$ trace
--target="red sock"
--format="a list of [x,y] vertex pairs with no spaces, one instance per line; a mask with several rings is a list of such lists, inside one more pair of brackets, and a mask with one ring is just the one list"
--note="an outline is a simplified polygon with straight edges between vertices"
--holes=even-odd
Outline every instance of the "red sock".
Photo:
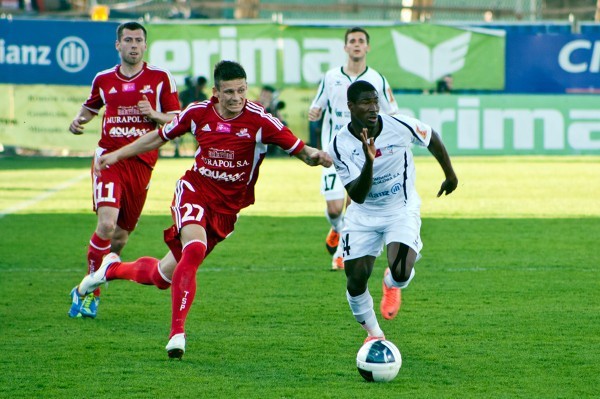
[[[94,232],[89,242],[87,257],[88,265],[88,274],[94,271],[100,267],[103,257],[110,252],[111,239],[102,239]],[[100,290],[98,287],[94,292],[95,297],[100,295]]]
[[199,241],[191,241],[184,247],[181,260],[177,265],[174,273],[171,292],[172,300],[172,319],[170,337],[176,334],[183,333],[186,319],[194,299],[196,291],[196,272],[203,261],[205,257],[206,249],[206,245]]
[[120,279],[125,280],[130,280],[145,285],[154,285],[160,289],[166,289],[170,287],[171,283],[163,278],[159,270],[159,259],[148,257],[142,257],[133,262],[115,262],[107,269],[106,276],[107,281]]

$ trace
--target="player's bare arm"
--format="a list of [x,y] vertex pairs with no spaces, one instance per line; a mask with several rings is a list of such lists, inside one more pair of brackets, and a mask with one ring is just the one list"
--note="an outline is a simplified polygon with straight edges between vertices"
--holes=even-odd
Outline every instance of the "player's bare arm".
[[69,127],[69,131],[75,135],[79,135],[83,134],[84,130],[84,124],[86,124],[93,119],[96,115],[86,108],[82,107],[76,116],[71,123]]
[[376,150],[373,137],[368,137],[368,128],[363,128],[359,136],[363,145],[363,149],[365,154],[365,162],[361,170],[360,176],[345,186],[348,194],[352,200],[358,203],[363,204],[372,186],[373,174],[373,163],[375,158]]
[[152,106],[146,95],[143,95],[142,100],[139,101],[137,105],[139,110],[140,110],[141,114],[152,120],[158,124],[163,125],[170,122],[174,118],[175,114],[171,113],[162,113],[155,110]]
[[332,160],[328,153],[324,151],[305,145],[303,149],[294,155],[299,159],[305,163],[310,166],[316,166],[320,165],[326,167],[330,167],[332,164]]
[[316,121],[320,120],[322,113],[322,109],[318,107],[314,107],[309,109],[308,117],[309,121]]
[[438,133],[433,131],[428,149],[437,160],[445,174],[445,179],[437,195],[438,198],[444,193],[447,195],[453,192],[457,188],[458,180],[453,168],[449,155]]
[[94,173],[100,177],[101,171],[123,159],[127,159],[136,155],[156,149],[166,143],[158,134],[158,130],[154,130],[137,139],[137,140],[115,151],[96,158],[94,165]]

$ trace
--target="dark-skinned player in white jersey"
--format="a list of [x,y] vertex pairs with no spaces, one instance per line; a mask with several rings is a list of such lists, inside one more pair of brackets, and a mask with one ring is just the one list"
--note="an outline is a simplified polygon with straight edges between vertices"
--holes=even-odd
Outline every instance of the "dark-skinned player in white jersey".
[[[374,339],[386,339],[378,323],[373,304],[373,299],[368,289],[368,280],[373,270],[375,261],[386,245],[388,266],[383,283],[383,294],[393,289],[405,289],[415,275],[414,265],[420,256],[422,245],[420,237],[420,198],[415,188],[416,172],[411,149],[412,145],[425,146],[437,160],[446,176],[437,195],[450,194],[457,188],[458,181],[446,149],[439,135],[429,126],[419,120],[402,115],[391,116],[379,113],[378,91],[367,81],[357,81],[350,85],[347,92],[348,104],[352,121],[341,129],[330,144],[329,149],[336,170],[352,201],[345,214],[345,222],[341,237],[347,282],[347,299],[355,319],[368,333],[365,343]],[[382,302],[381,312],[387,320],[396,317],[398,308],[386,308]]]

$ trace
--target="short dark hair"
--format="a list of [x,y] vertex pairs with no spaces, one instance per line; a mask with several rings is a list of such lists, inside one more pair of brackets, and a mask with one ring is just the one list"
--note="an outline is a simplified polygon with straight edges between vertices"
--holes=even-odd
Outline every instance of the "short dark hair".
[[206,84],[207,82],[207,81],[206,77],[202,76],[199,76],[197,79],[197,85],[201,86]]
[[349,86],[347,90],[347,100],[350,102],[355,103],[358,99],[361,93],[373,91],[377,92],[374,86],[366,81],[360,80],[356,81]]
[[142,30],[144,34],[144,39],[148,38],[147,37],[147,32],[143,25],[137,22],[132,21],[130,22],[126,22],[119,25],[117,29],[117,41],[120,41],[122,37],[124,28],[125,29],[131,30],[133,31],[138,30]]
[[364,33],[366,37],[367,44],[369,44],[370,40],[370,37],[368,33],[364,28],[358,27],[354,27],[348,29],[345,34],[345,39],[344,43],[346,44],[347,43],[349,34],[359,32]]
[[219,89],[220,83],[223,81],[227,81],[239,79],[247,79],[246,73],[243,67],[238,63],[233,61],[223,60],[216,64],[214,70],[214,84],[217,89]]

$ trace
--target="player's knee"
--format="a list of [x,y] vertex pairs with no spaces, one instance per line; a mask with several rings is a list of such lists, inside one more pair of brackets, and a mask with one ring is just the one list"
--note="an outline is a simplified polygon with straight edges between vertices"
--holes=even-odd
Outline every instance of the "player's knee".
[[395,281],[399,283],[403,283],[409,281],[411,277],[411,273],[413,273],[414,267],[414,262],[406,261],[404,267],[396,267],[396,268],[392,270],[392,276]]
[[353,295],[364,292],[366,289],[368,284],[368,280],[370,276],[370,272],[368,267],[361,267],[358,265],[353,267],[350,262],[346,262],[345,268],[345,272],[347,277],[347,288],[349,292]]
[[394,279],[393,285],[398,288],[404,289],[405,288],[409,285],[415,274],[415,270],[414,267],[410,267],[405,269],[405,273],[399,275],[395,273],[392,273],[393,281]]
[[99,220],[97,226],[96,233],[101,237],[103,237],[107,239],[113,239],[115,234],[116,227],[116,223],[112,221],[105,221]]

